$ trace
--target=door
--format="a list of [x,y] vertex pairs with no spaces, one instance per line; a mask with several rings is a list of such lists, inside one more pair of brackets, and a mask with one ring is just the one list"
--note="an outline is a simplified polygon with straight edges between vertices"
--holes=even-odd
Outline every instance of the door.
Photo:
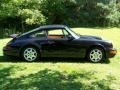
[[68,37],[72,35],[68,32],[67,31],[67,30],[62,28],[60,29],[50,29],[46,31],[47,33],[47,39],[48,43],[44,46],[44,56],[47,57],[45,56],[52,57],[80,57],[79,53],[80,51],[79,47],[80,49],[80,47],[76,40],[75,39],[71,40],[70,41]]

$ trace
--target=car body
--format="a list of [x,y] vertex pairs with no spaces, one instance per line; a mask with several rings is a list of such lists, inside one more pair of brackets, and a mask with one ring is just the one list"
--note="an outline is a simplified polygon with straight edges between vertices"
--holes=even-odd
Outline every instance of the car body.
[[[24,33],[21,35],[17,35],[15,34],[10,36],[14,38],[9,42],[7,44],[3,49],[4,55],[8,55],[21,57],[26,60],[29,61],[33,61],[38,59],[38,57],[77,57],[84,58],[86,57],[93,62],[99,62],[103,60],[103,59],[110,58],[115,56],[117,52],[117,50],[113,48],[113,45],[111,41],[102,40],[102,37],[83,35],[79,35],[71,30],[70,28],[64,25],[48,25],[44,26],[41,26],[35,29],[28,32]],[[33,55],[34,60],[28,60],[32,57]],[[90,59],[93,58],[93,60]],[[35,56],[36,54],[36,58]],[[26,58],[27,57],[29,58]]]

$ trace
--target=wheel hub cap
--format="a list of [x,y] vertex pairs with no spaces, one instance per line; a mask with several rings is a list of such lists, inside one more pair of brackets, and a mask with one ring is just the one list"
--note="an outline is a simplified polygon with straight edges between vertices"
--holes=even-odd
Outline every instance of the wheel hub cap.
[[34,61],[37,57],[37,51],[33,48],[27,48],[26,50],[25,48],[24,54],[24,58],[28,61]]
[[103,56],[102,51],[98,49],[95,49],[91,51],[90,54],[90,60],[94,62],[97,62],[101,60]]

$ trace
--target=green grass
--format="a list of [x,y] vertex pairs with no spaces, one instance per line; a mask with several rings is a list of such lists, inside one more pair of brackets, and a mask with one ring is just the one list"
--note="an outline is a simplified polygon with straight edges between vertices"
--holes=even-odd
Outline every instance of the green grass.
[[49,59],[45,59],[39,62],[34,62],[30,63],[24,62],[16,58],[12,59],[8,58],[4,58],[2,53],[2,49],[5,44],[11,39],[1,39],[0,42],[0,90],[26,90],[120,90],[120,38],[120,29],[116,28],[105,29],[79,28],[74,28],[75,31],[81,34],[91,35],[95,35],[104,37],[106,39],[112,40],[114,45],[117,49],[118,50],[118,54],[113,58],[111,58],[108,62],[102,63],[96,63],[98,64],[91,63],[87,61],[82,61],[75,59],[70,59],[68,58],[64,59],[64,58],[59,60],[55,58]]

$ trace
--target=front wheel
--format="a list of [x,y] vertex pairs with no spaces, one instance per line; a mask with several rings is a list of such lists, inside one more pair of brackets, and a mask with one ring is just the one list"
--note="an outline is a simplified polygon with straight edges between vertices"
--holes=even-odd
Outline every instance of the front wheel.
[[38,50],[36,48],[32,47],[28,47],[24,48],[24,50],[22,51],[22,55],[23,59],[30,62],[38,60],[39,56]]
[[105,58],[105,54],[103,49],[99,48],[94,48],[90,50],[88,54],[88,58],[91,62],[96,63],[100,62]]

